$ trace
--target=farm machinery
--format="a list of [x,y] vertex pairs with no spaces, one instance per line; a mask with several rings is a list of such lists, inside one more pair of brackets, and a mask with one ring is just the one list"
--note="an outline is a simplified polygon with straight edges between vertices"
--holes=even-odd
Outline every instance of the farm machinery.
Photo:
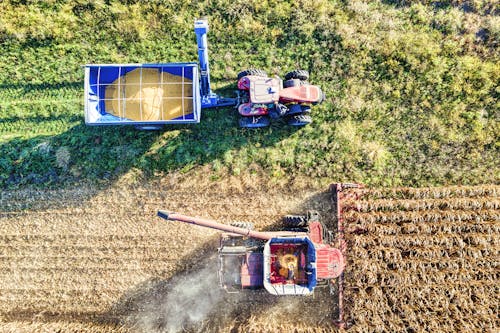
[[227,225],[209,219],[192,217],[162,210],[157,211],[159,216],[167,220],[188,223],[224,231],[220,236],[220,245],[218,249],[218,273],[220,286],[230,293],[245,290],[264,289],[271,294],[279,296],[290,295],[311,295],[316,287],[329,285],[333,290],[336,280],[338,284],[339,310],[338,324],[342,326],[344,321],[343,298],[343,272],[346,265],[346,243],[344,239],[344,224],[342,216],[342,199],[354,195],[348,189],[361,187],[357,184],[331,184],[331,190],[337,227],[336,235],[322,222],[317,212],[309,212],[305,215],[293,215],[285,216],[284,221],[285,229],[278,231],[255,231],[250,223],[235,223]]
[[271,79],[264,70],[252,69],[238,73],[238,103],[237,107],[240,117],[239,123],[240,127],[253,128],[265,127],[270,125],[270,119],[284,117],[289,125],[294,126],[303,126],[313,122],[310,115],[311,105],[315,105],[324,101],[325,96],[320,87],[308,83],[309,73],[304,70],[295,70],[286,74],[284,81],[277,77]]
[[198,62],[135,64],[89,64],[85,65],[84,98],[85,121],[87,125],[133,125],[139,129],[160,129],[167,124],[200,123],[202,109],[211,108],[236,106],[241,116],[240,126],[251,128],[269,126],[270,118],[285,117],[290,125],[301,126],[311,123],[310,105],[319,103],[325,98],[320,88],[307,83],[309,75],[306,71],[298,70],[288,73],[283,81],[278,78],[269,78],[264,71],[253,69],[241,72],[238,76],[238,98],[226,98],[218,95],[211,90],[207,34],[209,30],[208,19],[197,19],[194,24],[198,50]]

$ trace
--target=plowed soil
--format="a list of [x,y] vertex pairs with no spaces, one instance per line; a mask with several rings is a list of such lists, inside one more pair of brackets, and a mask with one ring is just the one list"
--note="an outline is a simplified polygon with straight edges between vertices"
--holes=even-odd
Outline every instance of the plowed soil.
[[[318,290],[312,298],[274,298],[263,292],[227,294],[218,290],[215,272],[218,240],[216,231],[160,219],[155,215],[158,209],[172,210],[189,215],[213,218],[225,223],[236,221],[253,221],[259,230],[279,229],[282,216],[314,209],[319,211],[328,225],[334,226],[329,191],[238,188],[207,186],[202,189],[186,185],[162,186],[157,184],[134,187],[93,188],[87,186],[52,191],[26,190],[4,192],[0,202],[0,331],[27,332],[65,331],[114,332],[167,332],[171,331],[256,332],[264,331],[329,332],[335,329],[333,322],[337,315],[337,300],[328,290]],[[357,190],[360,200],[347,202],[345,214],[348,225],[349,263],[346,272],[346,310],[351,332],[396,331],[498,331],[500,222],[500,186],[480,186],[419,189]]]

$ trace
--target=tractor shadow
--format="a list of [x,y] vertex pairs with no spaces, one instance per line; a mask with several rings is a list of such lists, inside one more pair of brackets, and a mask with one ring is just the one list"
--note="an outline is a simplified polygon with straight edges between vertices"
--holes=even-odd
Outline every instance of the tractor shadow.
[[[330,330],[335,328],[333,324],[338,315],[338,294],[327,286],[316,288],[314,296],[274,296],[263,290],[245,290],[238,293],[228,293],[219,287],[217,272],[217,255],[218,235],[196,248],[195,254],[179,258],[179,263],[183,263],[184,267],[177,269],[169,279],[152,278],[134,287],[124,294],[99,320],[103,322],[113,321],[125,327],[142,332],[210,332],[223,331],[238,332],[247,331],[261,317],[267,318],[270,316],[284,328],[291,327],[306,327]],[[293,213],[298,213],[317,209],[330,229],[335,221],[328,216],[332,211],[329,192],[319,192],[298,205]],[[281,219],[263,230],[278,230],[282,228]]]

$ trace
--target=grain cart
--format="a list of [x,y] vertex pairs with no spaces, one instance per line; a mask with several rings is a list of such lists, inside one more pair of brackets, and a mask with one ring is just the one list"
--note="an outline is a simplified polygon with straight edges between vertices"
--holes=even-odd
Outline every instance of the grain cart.
[[85,66],[84,96],[85,121],[87,125],[133,125],[141,129],[160,129],[166,124],[199,123],[201,115],[201,109],[205,108],[233,106],[237,103],[235,98],[223,98],[212,92],[210,85],[210,75],[208,57],[208,44],[207,39],[208,23],[206,19],[195,20],[194,29],[197,39],[199,64],[195,62],[177,63],[132,64],[90,64]]
[[289,125],[294,126],[303,126],[313,122],[310,115],[311,105],[315,105],[324,101],[325,96],[320,87],[308,83],[309,73],[304,70],[297,70],[287,73],[284,81],[277,77],[271,78],[262,70],[251,69],[238,73],[238,103],[237,108],[241,117],[239,121],[240,127],[253,128],[265,127],[270,125],[270,119],[284,117]]
[[357,184],[332,184],[331,189],[334,201],[334,209],[336,216],[338,232],[336,236],[321,222],[318,214],[314,212],[309,212],[304,216],[286,216],[284,220],[285,230],[263,232],[253,230],[252,225],[245,223],[238,223],[231,225],[222,224],[208,219],[192,217],[162,210],[158,211],[158,216],[167,220],[184,222],[224,231],[220,236],[220,245],[218,251],[218,271],[220,286],[229,292],[237,292],[243,289],[259,289],[263,288],[273,295],[310,295],[318,285],[327,285],[335,279],[340,277],[338,290],[339,296],[339,320],[343,322],[343,293],[342,276],[346,263],[344,234],[341,203],[345,189],[359,187]]

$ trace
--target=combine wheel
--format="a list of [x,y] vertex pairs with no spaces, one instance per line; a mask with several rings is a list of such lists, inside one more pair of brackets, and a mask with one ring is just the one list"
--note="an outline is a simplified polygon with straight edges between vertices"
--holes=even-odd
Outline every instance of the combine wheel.
[[291,116],[288,120],[288,125],[295,126],[304,126],[309,124],[312,123],[312,119],[310,115],[306,114],[299,114]]
[[306,81],[309,79],[309,75],[308,71],[299,69],[287,73],[285,76],[285,80],[297,79],[302,81]]
[[236,227],[250,230],[254,230],[254,224],[250,222],[232,222],[230,225],[234,227]]
[[242,71],[238,74],[237,78],[239,81],[242,77],[250,75],[258,76],[263,77],[268,77],[267,73],[263,70],[259,69],[250,69]]
[[303,228],[308,226],[308,220],[306,216],[300,215],[286,215],[283,219],[283,221],[284,225],[288,228]]

